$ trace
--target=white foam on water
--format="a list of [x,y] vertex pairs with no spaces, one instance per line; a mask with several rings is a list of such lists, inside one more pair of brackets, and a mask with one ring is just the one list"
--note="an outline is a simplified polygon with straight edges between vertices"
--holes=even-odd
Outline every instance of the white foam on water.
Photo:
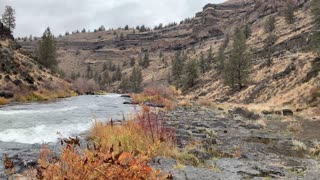
[[53,142],[57,142],[59,138],[66,138],[75,134],[78,134],[87,130],[91,127],[92,123],[81,123],[83,124],[54,125],[53,126],[49,125],[40,125],[35,127],[20,129],[8,129],[1,132],[0,133],[0,141],[5,142],[14,142],[28,144],[39,144]]
[[47,109],[31,110],[12,110],[8,111],[4,110],[0,110],[0,115],[9,115],[26,114],[41,114],[53,112],[65,112],[74,110],[78,108],[77,106],[72,106],[74,107],[68,107],[56,109]]

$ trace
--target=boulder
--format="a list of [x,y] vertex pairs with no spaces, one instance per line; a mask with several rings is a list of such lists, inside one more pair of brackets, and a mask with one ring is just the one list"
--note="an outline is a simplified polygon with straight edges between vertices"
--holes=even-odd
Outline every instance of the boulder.
[[293,116],[294,114],[292,110],[288,109],[283,109],[282,112],[283,116]]
[[13,96],[15,95],[11,92],[7,91],[0,91],[0,97],[2,97],[8,99],[15,97]]

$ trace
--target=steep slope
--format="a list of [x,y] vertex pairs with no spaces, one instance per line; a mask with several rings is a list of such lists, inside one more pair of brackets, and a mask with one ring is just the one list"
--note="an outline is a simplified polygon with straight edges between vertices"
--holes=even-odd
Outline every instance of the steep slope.
[[13,41],[13,37],[9,31],[0,23],[0,105],[16,101],[21,102],[37,100],[46,100],[61,97],[65,97],[69,96],[74,93],[71,89],[71,84],[59,78],[48,70],[39,65],[39,64],[19,50],[19,45]]
[[[309,109],[311,96],[311,90],[318,87],[319,77],[318,72],[312,72],[311,64],[315,59],[315,55],[304,50],[308,44],[308,38],[312,31],[312,21],[310,11],[310,0],[297,0],[293,1],[296,8],[295,15],[295,24],[287,25],[282,14],[287,1],[263,0],[232,0],[222,4],[209,4],[204,7],[202,12],[197,13],[195,17],[190,20],[175,26],[147,32],[140,32],[132,29],[126,30],[113,30],[90,33],[78,33],[58,38],[59,50],[60,67],[67,72],[79,72],[84,76],[89,66],[99,73],[102,71],[103,63],[110,62],[121,65],[124,74],[128,74],[132,69],[127,65],[132,57],[138,61],[141,54],[149,52],[151,63],[149,67],[143,70],[144,82],[145,86],[154,82],[167,83],[171,72],[171,62],[176,52],[182,50],[186,52],[189,59],[198,59],[200,52],[205,52],[212,46],[215,55],[227,34],[231,36],[235,28],[249,24],[253,32],[247,43],[251,51],[253,68],[249,86],[241,91],[233,91],[224,85],[218,72],[215,64],[208,73],[201,75],[196,86],[186,91],[186,95],[194,99],[203,98],[219,102],[239,103],[250,104],[255,103],[252,107],[257,110],[264,109],[277,110],[285,107],[300,111]],[[265,66],[266,58],[264,50],[264,41],[268,35],[264,31],[264,22],[270,16],[276,16],[276,23],[275,34],[277,38],[272,57],[274,63],[269,67]],[[31,51],[34,49],[36,42],[22,42],[24,49]],[[108,87],[109,91],[115,91],[118,83]],[[227,57],[230,49],[231,42],[226,51]],[[160,51],[164,58],[159,57]],[[122,32],[124,38],[119,38]]]

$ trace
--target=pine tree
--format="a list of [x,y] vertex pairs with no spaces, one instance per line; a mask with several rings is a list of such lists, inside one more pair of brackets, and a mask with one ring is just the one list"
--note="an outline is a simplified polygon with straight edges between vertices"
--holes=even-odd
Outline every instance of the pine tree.
[[125,30],[129,30],[129,26],[127,24],[125,27]]
[[58,64],[56,52],[56,44],[54,36],[51,32],[49,27],[48,27],[43,34],[40,41],[38,45],[37,52],[37,58],[38,62],[47,68],[49,68],[53,70],[56,70]]
[[135,64],[135,58],[133,56],[130,60],[130,67],[133,67]]
[[133,91],[134,92],[136,93],[140,91],[142,81],[143,81],[141,69],[135,66],[134,65],[131,76],[130,75],[129,79],[131,83],[130,84],[132,85],[130,85]]
[[116,71],[114,75],[115,75],[115,81],[120,81],[122,77],[122,74],[121,69],[119,64],[116,69]]
[[147,51],[144,55],[143,64],[143,68],[145,68],[149,67],[150,63],[149,54]]
[[192,60],[188,61],[184,68],[184,89],[187,89],[194,86],[196,83],[196,81],[198,77],[198,71],[197,73],[198,67],[197,62],[195,60]]
[[124,91],[129,91],[130,87],[130,81],[128,77],[127,76],[123,76],[120,83],[119,88],[120,89]]
[[225,54],[225,50],[227,47],[229,43],[229,35],[227,34],[223,43],[219,48],[217,57],[215,58],[218,60],[216,60],[218,64],[218,69],[220,72],[224,72],[223,71],[225,67],[225,61],[226,59]]
[[84,27],[82,31],[80,32],[85,33],[86,33],[86,29]]
[[204,56],[203,52],[201,52],[200,55],[199,63],[200,69],[202,74],[206,73],[207,70],[209,65],[208,64]]
[[183,58],[180,51],[176,52],[175,56],[172,62],[172,75],[173,79],[172,77],[175,86],[180,87],[181,87],[182,83],[182,79],[183,69],[184,63]]
[[314,25],[316,29],[320,29],[320,0],[312,0],[311,3],[311,11],[313,16],[314,24]]
[[275,18],[274,16],[269,16],[266,20],[264,25],[265,31],[265,32],[269,33],[274,31],[275,27],[275,21],[276,23]]
[[276,38],[277,38],[273,33],[269,33],[269,34],[264,43],[265,44],[264,47],[267,59],[266,63],[268,67],[272,65],[272,55],[274,51],[274,43],[276,42]]
[[209,50],[207,52],[207,61],[209,64],[213,64],[214,60],[212,46],[210,46]]
[[5,26],[12,32],[13,30],[16,26],[15,19],[16,19],[15,16],[15,10],[10,6],[6,6],[5,9],[4,14],[3,12],[1,21],[4,25]]
[[246,38],[244,34],[240,29],[236,29],[234,36],[234,41],[232,47],[230,60],[225,64],[225,71],[224,69],[225,74],[224,79],[225,77],[225,83],[232,88],[236,88],[240,91],[248,82],[250,66],[249,57],[247,53]]
[[244,33],[246,38],[247,39],[251,36],[252,32],[251,28],[249,24],[246,24],[243,30]]
[[285,11],[284,15],[285,13],[285,19],[288,24],[293,24],[294,22],[294,11],[295,11],[293,2],[291,1],[293,0],[287,0],[287,2]]
[[320,0],[312,0],[311,3],[311,10],[313,18],[315,31],[313,33],[311,37],[310,46],[311,50],[319,56],[320,56],[320,31],[319,33],[320,25]]

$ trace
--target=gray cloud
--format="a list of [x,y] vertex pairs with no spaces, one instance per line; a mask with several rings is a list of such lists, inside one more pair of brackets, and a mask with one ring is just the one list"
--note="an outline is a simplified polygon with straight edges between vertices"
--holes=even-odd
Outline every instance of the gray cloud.
[[45,29],[45,28],[49,26],[55,34],[62,34],[66,31],[70,32],[75,30],[84,28],[93,30],[103,24],[107,28],[112,28],[123,27],[127,24],[130,26],[134,26],[143,24],[152,27],[160,23],[167,23],[175,21],[177,22],[187,17],[193,17],[195,13],[201,11],[203,6],[209,3],[220,3],[225,0],[0,0],[0,13],[3,13],[5,5],[10,5],[14,7],[16,11],[16,22],[17,26],[14,32],[16,36],[27,36],[31,34],[33,35],[40,36]]

